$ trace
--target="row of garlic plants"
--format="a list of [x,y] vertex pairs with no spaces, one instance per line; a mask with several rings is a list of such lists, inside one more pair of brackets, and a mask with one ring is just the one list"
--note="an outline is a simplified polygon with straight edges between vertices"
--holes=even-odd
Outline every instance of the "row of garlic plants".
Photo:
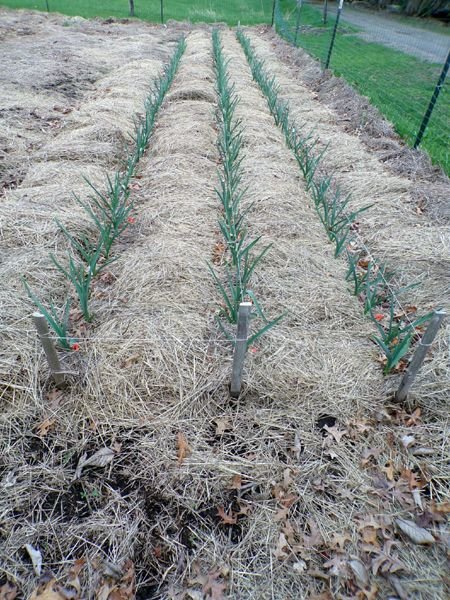
[[274,76],[270,75],[263,60],[257,57],[248,37],[239,29],[236,35],[243,49],[251,69],[252,75],[265,97],[274,120],[285,136],[286,143],[293,153],[304,178],[306,190],[310,192],[317,212],[329,239],[335,246],[335,257],[346,254],[349,267],[346,280],[353,282],[352,292],[364,303],[364,311],[373,321],[379,334],[371,337],[385,355],[384,374],[388,373],[395,369],[402,359],[406,355],[417,336],[417,329],[430,319],[432,312],[412,321],[408,314],[396,312],[397,296],[411,287],[400,289],[396,288],[394,274],[373,259],[367,249],[354,234],[354,224],[356,217],[371,206],[354,211],[349,211],[350,195],[344,196],[333,177],[324,173],[320,167],[325,150],[319,151],[317,138],[310,132],[303,131],[292,119],[288,102],[281,99],[279,87]]
[[252,239],[249,234],[246,217],[252,207],[252,203],[242,210],[241,204],[246,191],[242,183],[242,161],[243,129],[241,121],[236,116],[236,109],[239,99],[228,72],[228,63],[224,57],[219,31],[214,29],[212,36],[216,89],[218,100],[217,122],[219,131],[218,144],[221,162],[221,169],[219,173],[219,184],[216,193],[221,205],[221,215],[219,219],[219,227],[226,244],[225,261],[225,282],[211,264],[207,264],[220,294],[221,302],[217,320],[221,329],[228,339],[233,340],[234,336],[229,327],[237,323],[240,302],[250,301],[253,305],[251,317],[259,321],[257,329],[248,339],[248,347],[272,327],[281,320],[281,316],[269,321],[265,316],[261,305],[251,287],[251,280],[256,268],[270,249],[271,244],[261,247],[261,236]]
[[[105,192],[86,179],[85,180],[91,191],[89,199],[85,201],[74,195],[77,202],[88,216],[93,226],[94,235],[84,232],[71,232],[60,222],[56,221],[60,230],[68,242],[69,248],[66,264],[52,254],[50,258],[55,266],[73,287],[83,316],[86,322],[92,322],[94,317],[90,304],[91,290],[93,279],[114,260],[113,247],[119,237],[135,219],[131,215],[134,208],[134,200],[130,195],[130,183],[136,172],[137,166],[147,147],[154,128],[157,115],[178,69],[180,61],[186,47],[185,38],[181,37],[170,60],[165,66],[161,74],[152,82],[150,91],[144,103],[144,117],[135,121],[131,152],[124,161],[124,166],[112,176],[107,175]],[[27,282],[23,280],[27,292],[56,335],[60,347],[67,349],[77,349],[76,341],[68,335],[70,309],[72,304],[72,296],[69,290],[63,309],[59,310],[51,301],[47,307],[31,289]]]

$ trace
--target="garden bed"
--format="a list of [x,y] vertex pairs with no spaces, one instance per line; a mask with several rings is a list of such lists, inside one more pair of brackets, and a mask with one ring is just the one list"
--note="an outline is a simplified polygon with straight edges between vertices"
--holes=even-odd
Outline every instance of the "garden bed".
[[[362,299],[351,294],[346,262],[328,239],[293,153],[276,124],[233,30],[220,30],[220,40],[230,82],[238,100],[234,116],[242,126],[241,203],[249,238],[271,246],[253,273],[251,294],[259,300],[268,318],[284,317],[248,348],[241,397],[230,398],[229,387],[233,348],[217,322],[222,300],[206,263],[213,264],[219,281],[225,281],[228,256],[218,223],[223,211],[216,191],[225,160],[218,146],[221,127],[211,29],[93,22],[6,11],[1,16],[5,33],[0,48],[9,55],[10,69],[1,75],[11,93],[10,104],[25,120],[2,115],[1,134],[9,145],[0,206],[2,257],[2,334],[0,368],[0,597],[44,597],[52,589],[58,598],[273,598],[445,598],[445,519],[448,512],[447,436],[448,368],[448,326],[441,331],[405,405],[391,401],[401,375],[383,375],[379,348],[370,339],[377,331],[374,321],[364,315]],[[296,75],[289,52],[268,32],[256,29],[244,32],[278,83],[280,99],[289,101],[291,118],[318,137],[317,150],[327,148],[321,173],[331,172],[355,210],[369,206],[352,225],[376,259],[391,268],[402,285],[423,284],[405,292],[405,302],[419,314],[441,307],[448,309],[448,224],[437,202],[417,204],[415,175],[395,174],[338,112]],[[69,246],[54,217],[74,235],[93,235],[93,225],[72,192],[85,199],[90,193],[83,176],[103,190],[106,175],[121,169],[131,150],[134,120],[143,118],[144,99],[173,54],[182,33],[187,45],[127,190],[133,202],[127,228],[114,246],[114,260],[94,278],[90,295],[93,322],[83,320],[73,291],[69,327],[77,347],[59,353],[69,374],[65,388],[55,389],[31,323],[33,307],[19,278],[23,275],[44,304],[64,305],[68,285],[49,257],[50,252],[64,263]],[[47,578],[39,580],[25,545],[40,552]],[[60,41],[68,53],[63,73],[55,73]],[[36,78],[25,74],[24,58],[35,61]],[[72,81],[73,93],[63,93],[55,81]],[[51,123],[56,111],[58,126],[40,125],[41,114]],[[442,177],[439,189],[450,188]]]

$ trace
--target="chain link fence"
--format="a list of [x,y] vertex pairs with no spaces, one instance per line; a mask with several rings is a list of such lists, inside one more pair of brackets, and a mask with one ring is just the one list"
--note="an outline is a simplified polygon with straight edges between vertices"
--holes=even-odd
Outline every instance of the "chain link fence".
[[[279,34],[291,43],[302,48],[321,62],[323,68],[329,67],[335,74],[344,78],[362,94],[366,96],[394,125],[397,132],[412,146],[419,146],[428,152],[433,162],[450,174],[450,85],[446,76],[450,62],[450,28],[438,22],[408,18],[391,12],[370,10],[365,3],[343,3],[339,11],[339,1],[287,0],[274,0],[274,24]],[[423,122],[427,114],[429,118],[428,123]]]

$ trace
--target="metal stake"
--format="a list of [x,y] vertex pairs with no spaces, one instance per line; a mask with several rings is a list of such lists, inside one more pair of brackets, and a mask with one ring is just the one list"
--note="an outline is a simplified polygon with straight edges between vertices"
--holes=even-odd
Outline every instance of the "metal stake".
[[161,24],[165,23],[164,22],[164,13],[163,0],[160,0],[160,6]]
[[296,47],[297,46],[298,32],[299,34],[300,24],[300,16],[303,3],[303,0],[297,0],[297,16],[296,23],[295,42]]
[[344,0],[340,0],[339,3],[336,19],[329,48],[327,57],[325,65],[325,69],[328,69],[330,62],[332,52],[334,45],[335,40],[340,17],[342,11],[343,5]]
[[64,375],[62,371],[58,355],[52,340],[50,334],[47,322],[44,316],[38,312],[34,312],[32,317],[45,353],[51,374],[57,386],[64,384]]
[[244,362],[247,349],[248,331],[249,329],[250,313],[252,305],[250,302],[242,302],[239,306],[237,330],[237,335],[235,343],[233,359],[231,382],[230,391],[232,397],[238,397],[241,389],[242,375]]
[[412,385],[423,363],[428,350],[432,343],[447,312],[443,311],[435,311],[431,321],[428,326],[422,338],[419,343],[414,355],[406,372],[403,377],[400,385],[395,397],[397,401],[401,402],[405,400]]
[[277,0],[273,0],[272,15],[271,22],[271,26],[273,29],[275,18],[275,9]]
[[437,100],[445,81],[450,65],[450,50],[447,56],[447,58],[429,104],[426,112],[424,116],[418,133],[413,147],[417,148],[421,142]]
[[328,4],[328,0],[324,0],[323,17],[323,23],[326,24],[327,24],[327,20]]

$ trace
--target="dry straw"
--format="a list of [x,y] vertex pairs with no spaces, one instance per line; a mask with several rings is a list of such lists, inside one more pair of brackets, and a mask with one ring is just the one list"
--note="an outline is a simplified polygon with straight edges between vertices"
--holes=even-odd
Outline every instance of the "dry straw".
[[[198,30],[188,36],[186,53],[158,123],[149,153],[141,161],[138,196],[139,216],[134,233],[121,241],[119,259],[110,267],[116,281],[98,286],[93,305],[99,320],[85,333],[92,345],[86,355],[74,354],[85,376],[59,397],[43,387],[36,347],[25,337],[6,330],[2,341],[0,443],[1,478],[0,511],[5,536],[0,543],[0,561],[9,577],[14,576],[28,597],[36,581],[20,550],[25,542],[41,549],[45,564],[60,575],[80,555],[89,559],[83,584],[86,596],[95,596],[96,581],[92,568],[94,558],[120,565],[130,556],[135,563],[140,593],[164,596],[202,589],[191,581],[224,565],[228,596],[246,599],[296,597],[322,593],[323,581],[309,575],[293,556],[279,561],[274,554],[280,537],[279,504],[273,492],[283,485],[296,499],[289,512],[289,520],[303,546],[312,518],[324,540],[322,549],[328,553],[334,534],[347,534],[346,552],[358,553],[358,515],[398,516],[400,505],[382,503],[378,495],[369,493],[373,483],[369,471],[359,467],[362,453],[370,447],[380,450],[376,469],[391,461],[400,470],[406,455],[389,446],[394,423],[386,411],[384,383],[367,336],[371,332],[357,302],[346,290],[344,265],[335,259],[298,176],[298,169],[255,84],[232,32],[223,32],[224,52],[241,101],[236,114],[245,121],[243,177],[250,187],[244,208],[254,202],[251,227],[274,245],[255,281],[255,291],[264,298],[267,312],[289,309],[287,317],[263,339],[249,362],[246,395],[236,404],[229,404],[230,352],[217,346],[214,320],[216,291],[204,263],[219,238],[215,185],[219,158],[216,145],[214,76],[209,32]],[[48,249],[61,243],[51,219],[55,211],[62,222],[86,226],[86,221],[66,192],[77,179],[73,166],[66,160],[41,170],[60,173],[61,179],[37,187],[31,178],[2,203],[7,244],[1,273],[10,284],[0,292],[7,329],[31,328],[16,272],[30,272],[49,292],[61,285],[53,270],[46,270]],[[432,406],[435,422],[426,421],[416,429],[418,442],[435,450],[430,494],[438,501],[445,496],[446,461],[442,422],[442,390],[432,378],[433,361],[423,376],[431,383],[423,401]],[[420,576],[401,580],[408,591],[422,598],[442,596],[442,583],[436,575],[444,560],[437,544],[428,550],[401,544],[397,551],[410,572]],[[139,60],[130,70],[136,84],[122,88],[127,68],[110,76],[111,96],[118,86],[131,112],[140,108],[148,78],[158,70]],[[76,24],[77,32],[90,31],[123,47],[137,43],[125,25],[112,24],[101,34],[102,24]],[[115,455],[108,468],[87,468],[78,482],[72,480],[80,457],[111,446]],[[140,45],[167,56],[163,32],[142,25]],[[318,419],[325,414],[337,419],[338,430],[348,430],[338,445],[318,428]],[[221,524],[217,509],[239,510],[238,501],[247,512],[234,527]],[[191,452],[180,463],[177,453],[177,433],[184,434]],[[320,550],[307,552],[308,569],[324,569]],[[40,16],[27,16],[29,24],[44,36],[47,26]],[[420,471],[424,458],[407,453],[408,467]],[[376,578],[382,596],[393,593],[385,578]],[[39,424],[52,419],[47,434],[39,437]],[[230,489],[234,475],[242,476],[241,490]],[[90,173],[102,182],[102,170],[92,163]],[[51,17],[53,26],[62,27],[62,17]],[[107,104],[114,122],[114,101]],[[97,81],[91,95],[100,94]],[[109,57],[97,55],[102,65]]]

